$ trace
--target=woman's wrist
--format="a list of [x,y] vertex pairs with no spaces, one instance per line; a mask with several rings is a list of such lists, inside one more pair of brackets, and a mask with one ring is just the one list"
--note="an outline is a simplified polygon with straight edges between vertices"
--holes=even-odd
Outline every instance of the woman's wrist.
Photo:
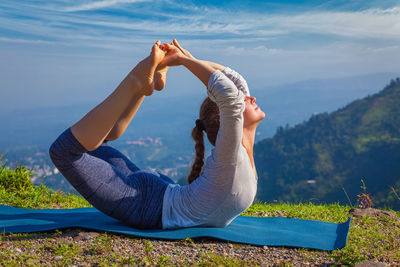
[[190,64],[197,61],[197,62],[201,62],[200,61],[193,57],[188,56],[184,55],[179,59],[179,64],[183,66],[188,67],[188,64]]

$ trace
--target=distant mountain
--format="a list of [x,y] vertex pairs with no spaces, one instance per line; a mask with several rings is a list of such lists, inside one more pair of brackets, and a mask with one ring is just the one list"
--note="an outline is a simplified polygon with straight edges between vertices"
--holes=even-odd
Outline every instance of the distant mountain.
[[325,112],[331,112],[343,107],[353,101],[367,96],[376,93],[386,85],[391,78],[399,76],[400,73],[377,73],[373,74],[330,79],[310,80],[270,87],[267,80],[264,88],[253,88],[251,92],[257,99],[256,102],[267,113],[267,118],[258,126],[257,131],[261,134],[256,137],[256,142],[268,137],[272,137],[276,132],[277,128],[287,124],[293,126],[308,119],[313,115]]
[[259,185],[257,199],[264,201],[285,201],[296,202],[300,201],[349,203],[344,190],[346,191],[353,205],[357,202],[357,194],[361,193],[361,178],[365,181],[367,188],[367,193],[371,193],[373,201],[379,206],[389,206],[396,209],[400,209],[400,201],[392,190],[400,192],[400,79],[396,78],[380,92],[355,101],[332,113],[324,113],[312,116],[307,122],[300,123],[293,127],[280,127],[275,136],[258,142],[255,146],[255,160],[259,176]]

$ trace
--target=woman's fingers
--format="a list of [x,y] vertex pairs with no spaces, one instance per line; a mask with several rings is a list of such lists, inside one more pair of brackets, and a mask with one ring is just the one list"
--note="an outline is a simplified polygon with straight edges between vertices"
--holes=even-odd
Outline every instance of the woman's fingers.
[[158,40],[156,43],[157,46],[161,49],[165,51],[166,50],[170,50],[175,48],[173,47],[176,47],[184,53],[186,50],[183,49],[176,40],[175,38],[170,44],[168,43],[160,44],[162,43]]
[[173,44],[179,48],[181,51],[182,49],[182,48],[176,39],[173,39]]
[[160,68],[164,68],[166,66],[173,66],[180,65],[179,61],[181,58],[186,56],[184,52],[172,43],[171,44],[167,43],[165,43],[161,45],[163,47],[162,50],[165,54],[165,55],[164,59],[160,63],[158,67]]
[[182,51],[182,54],[183,52],[186,56],[186,50],[182,48],[176,39],[173,39],[173,43],[172,44],[178,48],[178,49]]
[[179,48],[182,49],[182,48],[178,42],[177,39],[173,39],[173,44]]
[[191,52],[189,52],[185,49],[183,49],[176,39],[173,39],[173,42],[174,46],[175,46],[181,50],[183,54],[189,57],[193,58],[193,56],[189,53]]

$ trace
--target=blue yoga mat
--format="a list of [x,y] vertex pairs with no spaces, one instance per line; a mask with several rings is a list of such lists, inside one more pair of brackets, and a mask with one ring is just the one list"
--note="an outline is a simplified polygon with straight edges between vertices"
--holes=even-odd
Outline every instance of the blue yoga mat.
[[341,224],[282,217],[251,217],[239,216],[228,226],[224,228],[196,227],[167,230],[143,230],[130,227],[104,214],[95,208],[57,209],[25,209],[0,205],[0,231],[7,233],[35,232],[77,227],[89,229],[119,233],[140,237],[175,240],[180,239],[202,237],[209,237],[232,242],[264,246],[278,246],[307,248],[331,251],[342,248],[346,245],[351,219]]

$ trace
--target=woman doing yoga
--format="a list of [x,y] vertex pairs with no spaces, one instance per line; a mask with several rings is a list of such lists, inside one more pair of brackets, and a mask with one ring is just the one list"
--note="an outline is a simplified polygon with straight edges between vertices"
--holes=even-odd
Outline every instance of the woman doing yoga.
[[[256,128],[260,121],[265,118],[265,114],[255,103],[255,98],[250,96],[247,85],[243,77],[231,69],[215,63],[196,59],[174,39],[173,43],[161,45],[159,41],[153,45],[150,56],[139,62],[113,92],[103,101],[72,126],[68,128],[54,141],[49,150],[52,161],[62,174],[81,195],[98,210],[135,228],[152,229],[165,229],[196,226],[225,227],[252,204],[256,193],[257,183],[257,176],[253,158],[253,148]],[[192,131],[192,136],[196,143],[196,157],[188,180],[189,184],[184,186],[177,185],[168,177],[160,173],[140,169],[120,152],[111,146],[108,142],[119,138],[128,126],[146,96],[150,96],[154,90],[162,90],[165,84],[168,67],[183,65],[203,82],[207,89],[208,96],[201,105],[199,117]],[[203,130],[214,147],[204,166],[204,149]]]

